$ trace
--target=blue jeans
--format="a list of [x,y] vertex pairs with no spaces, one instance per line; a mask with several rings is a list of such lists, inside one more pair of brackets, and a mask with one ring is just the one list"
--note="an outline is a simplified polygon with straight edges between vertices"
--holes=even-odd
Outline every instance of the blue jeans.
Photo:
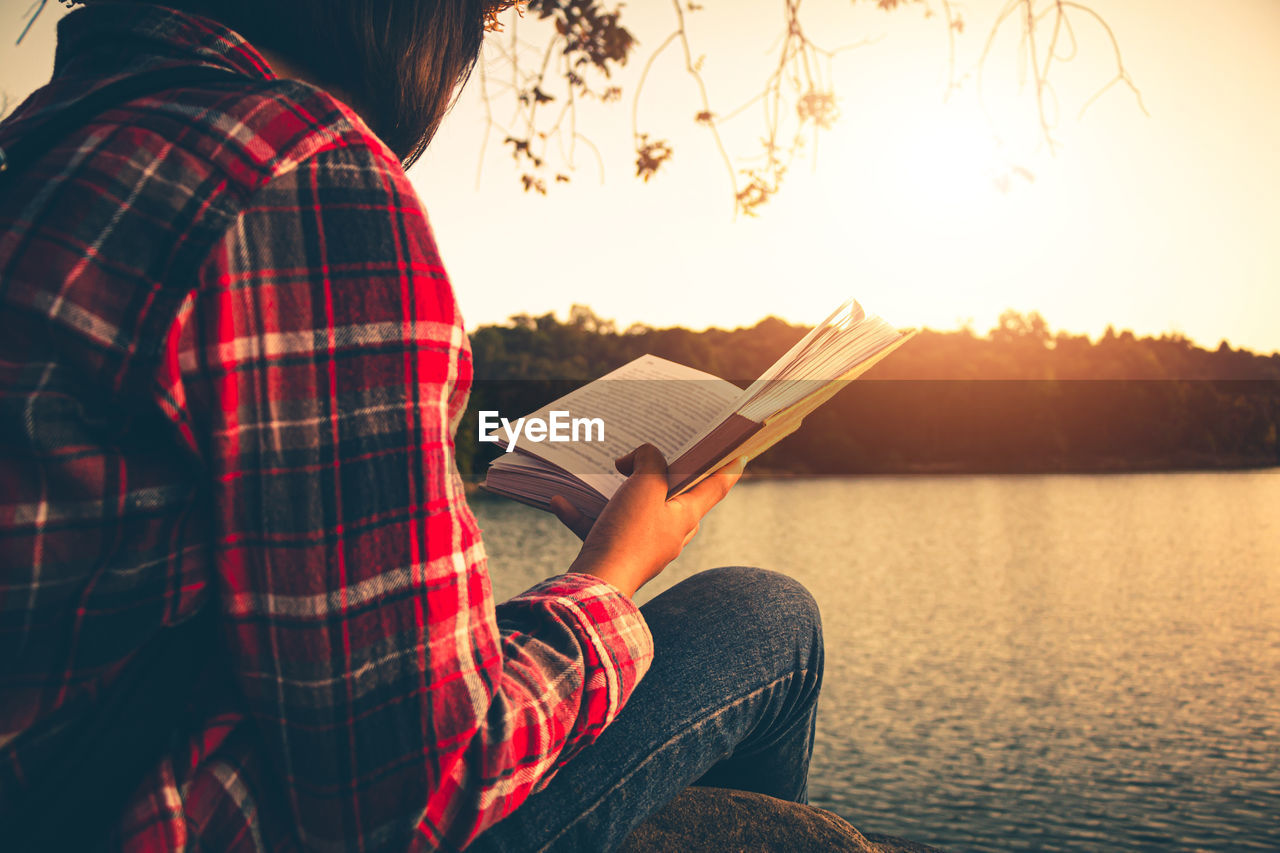
[[669,589],[641,608],[655,640],[655,662],[622,711],[596,742],[563,766],[547,787],[477,839],[469,851],[595,851],[615,849],[635,826],[692,784],[752,791],[798,802],[807,802],[807,781],[823,667],[821,623],[816,604],[802,585],[786,576],[758,569],[735,567],[704,571]]

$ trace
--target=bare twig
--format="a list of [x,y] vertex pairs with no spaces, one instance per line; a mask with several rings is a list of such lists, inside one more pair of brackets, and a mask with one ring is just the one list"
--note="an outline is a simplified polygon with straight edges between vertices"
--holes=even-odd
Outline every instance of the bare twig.
[[[828,50],[809,39],[801,19],[802,0],[780,0],[784,26],[769,51],[770,59],[759,89],[728,111],[715,110],[685,19],[702,7],[692,0],[672,0],[673,30],[647,55],[631,98],[632,136],[638,176],[648,181],[673,155],[670,141],[640,129],[640,103],[656,62],[677,43],[700,104],[694,123],[705,125],[728,174],[737,212],[750,216],[778,190],[788,168],[809,139],[816,153],[821,131],[830,128],[839,115],[832,64],[838,55],[879,41],[867,38]],[[611,63],[624,63],[633,38],[617,24],[617,12],[606,12],[598,0],[530,0],[529,9],[556,26],[542,47],[527,45],[517,37],[514,20],[508,41],[493,46],[493,58],[511,65],[510,83],[504,86],[517,103],[507,127],[495,123],[489,103],[500,90],[482,66],[481,87],[486,104],[486,146],[492,131],[501,131],[523,173],[525,189],[545,192],[549,149],[572,172],[577,142],[589,145],[603,175],[603,160],[597,148],[578,131],[577,110],[584,99],[617,100],[621,90],[614,85],[598,90],[587,82],[588,72],[609,77]],[[910,4],[943,21],[947,36],[946,100],[975,72],[979,103],[993,125],[984,97],[984,73],[993,60],[995,43],[1011,22],[1018,22],[1018,68],[1035,102],[1034,113],[1042,141],[1053,153],[1059,109],[1054,80],[1080,52],[1076,22],[1086,16],[1100,24],[1115,53],[1116,75],[1084,102],[1081,115],[1118,82],[1130,88],[1145,114],[1143,99],[1123,63],[1117,39],[1109,24],[1083,0],[1006,0],[986,33],[975,69],[961,72],[958,41],[967,26],[959,0],[874,0],[886,12]],[[754,155],[731,153],[722,132],[725,126],[759,108],[760,148]],[[551,115],[540,106],[558,98],[561,102]],[[539,59],[525,66],[535,49]],[[558,50],[564,62],[550,62]]]
[[29,17],[26,24],[15,41],[15,45],[20,44],[28,33],[37,19],[44,10],[49,0],[35,0],[23,15]]
[[[1091,18],[1102,28],[1113,51],[1117,74],[1085,100],[1079,114],[1080,119],[1090,107],[1117,83],[1123,83],[1131,90],[1144,114],[1149,115],[1139,91],[1124,65],[1118,41],[1111,27],[1096,10],[1075,0],[1049,0],[1043,8],[1036,9],[1036,0],[1010,0],[998,15],[989,32],[978,63],[978,93],[985,112],[983,75],[997,36],[1015,13],[1021,13],[1022,27],[1019,47],[1026,60],[1025,67],[1033,85],[1041,138],[1053,154],[1058,144],[1053,136],[1057,121],[1057,103],[1051,76],[1055,64],[1063,65],[1075,59],[1079,53],[1079,40],[1071,17],[1073,13]],[[1038,29],[1046,24],[1050,26],[1048,43],[1042,58],[1039,52],[1037,38]],[[1059,47],[1064,35],[1070,42],[1069,54],[1059,53]]]
[[[678,23],[677,32],[682,49],[687,73],[694,79],[700,95],[702,111],[698,115],[697,120],[707,126],[711,133],[716,147],[726,168],[735,199],[738,195],[737,180],[731,160],[721,138],[714,113],[711,107],[705,83],[693,60],[685,25],[684,14],[679,0],[671,0]],[[735,213],[738,208],[735,202]]]
[[1063,0],[1060,4],[1065,7],[1074,8],[1091,17],[1101,26],[1108,38],[1113,50],[1117,71],[1116,76],[1102,87],[1085,103],[1080,112],[1080,118],[1084,115],[1085,111],[1113,85],[1117,83],[1124,83],[1133,93],[1139,107],[1145,115],[1150,116],[1140,92],[1125,68],[1119,44],[1111,27],[1097,12],[1090,8],[1069,0]]

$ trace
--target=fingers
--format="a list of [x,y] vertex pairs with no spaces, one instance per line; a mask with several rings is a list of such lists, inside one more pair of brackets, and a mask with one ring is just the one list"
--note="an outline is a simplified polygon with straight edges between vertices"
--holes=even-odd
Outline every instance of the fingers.
[[685,536],[681,545],[681,550],[683,550],[696,535],[698,533],[700,526],[700,522],[696,522]]
[[667,467],[665,459],[660,451],[653,444],[645,443],[615,461],[615,466],[619,472],[629,477],[635,474],[661,474],[664,478],[667,474]]
[[562,496],[553,496],[549,503],[550,509],[563,524],[581,539],[585,540],[593,525],[592,520],[583,515]]
[[688,491],[673,500],[681,503],[693,513],[695,518],[701,518],[716,504],[725,497],[734,484],[739,480],[748,461],[746,457],[740,457],[709,476]]

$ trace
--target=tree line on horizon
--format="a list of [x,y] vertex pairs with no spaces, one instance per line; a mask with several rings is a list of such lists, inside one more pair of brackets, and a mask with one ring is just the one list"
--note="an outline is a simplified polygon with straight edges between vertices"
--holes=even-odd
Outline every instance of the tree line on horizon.
[[[1280,465],[1280,353],[1264,356],[1223,343],[1215,350],[1204,349],[1178,333],[1146,338],[1109,328],[1099,340],[1052,329],[1039,313],[1023,314],[1009,310],[985,336],[968,329],[945,332],[926,329],[807,418],[800,430],[753,463],[755,473],[818,474],[929,472],[1072,472],[1256,467]],[[746,385],[809,330],[773,317],[739,330],[632,327],[622,331],[584,306],[576,305],[565,322],[553,315],[515,315],[508,324],[483,326],[471,335],[476,382],[457,439],[460,472],[467,478],[481,479],[496,450],[475,440],[477,410],[494,409],[511,416],[523,415],[647,352]]]

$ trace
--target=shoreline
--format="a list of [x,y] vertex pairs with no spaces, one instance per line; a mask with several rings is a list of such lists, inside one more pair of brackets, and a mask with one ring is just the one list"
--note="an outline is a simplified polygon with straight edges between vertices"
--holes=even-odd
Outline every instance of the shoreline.
[[[1209,464],[1181,464],[1165,461],[1147,466],[1138,466],[1113,460],[1107,464],[1067,467],[1045,467],[1003,470],[947,464],[905,466],[862,471],[833,473],[795,472],[768,469],[754,470],[749,466],[742,476],[742,481],[798,481],[838,479],[922,476],[928,477],[951,476],[959,477],[982,476],[1036,477],[1051,475],[1108,475],[1198,473],[1254,471],[1280,469],[1280,460],[1270,461],[1251,459],[1238,459]],[[483,496],[502,497],[485,491],[481,486],[482,480],[463,477],[464,492],[468,497]]]

